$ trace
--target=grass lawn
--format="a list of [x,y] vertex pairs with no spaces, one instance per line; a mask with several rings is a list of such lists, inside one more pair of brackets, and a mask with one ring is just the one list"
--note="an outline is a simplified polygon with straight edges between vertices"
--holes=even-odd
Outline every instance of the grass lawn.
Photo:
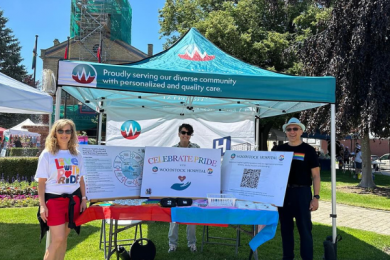
[[[365,189],[357,188],[356,190],[352,189],[346,189],[346,187],[353,188],[359,184],[360,180],[354,179],[347,173],[342,173],[342,171],[337,170],[336,177],[336,199],[337,203],[339,203],[369,208],[386,210],[390,211],[390,176],[378,175],[375,176],[375,184],[380,188],[388,188],[387,194],[378,195],[374,193],[369,191],[365,191]],[[331,176],[330,171],[321,171],[321,200],[331,201]],[[353,191],[354,193],[350,192]]]
[[[0,259],[12,260],[27,259],[31,260],[42,259],[45,247],[45,241],[39,244],[39,226],[36,219],[36,208],[9,208],[0,210]],[[202,233],[203,227],[197,226],[198,253],[190,253],[186,246],[185,231],[185,226],[181,227],[179,234],[179,246],[178,251],[168,254],[168,241],[167,236],[169,227],[168,223],[155,222],[153,223],[143,224],[143,234],[154,242],[157,248],[157,254],[156,259],[187,260],[210,259],[208,260],[248,259],[249,253],[249,236],[242,234],[238,255],[234,255],[234,247],[208,244],[204,248],[203,252],[200,251]],[[389,259],[390,243],[390,236],[379,235],[375,233],[346,228],[339,228],[338,232],[343,238],[338,247],[338,258],[356,260],[377,259]],[[83,226],[79,237],[73,230],[68,240],[67,260],[91,260],[104,259],[103,251],[98,248],[101,221],[94,221]],[[281,241],[280,232],[278,229],[275,238],[259,247],[259,259],[281,259]],[[331,227],[314,223],[313,230],[315,253],[315,259],[322,259],[323,251],[322,243],[326,237],[331,234]],[[231,228],[211,227],[210,231],[212,236],[223,236],[234,237],[235,230]],[[129,237],[133,229],[126,232]],[[300,245],[297,238],[295,244]],[[295,255],[299,255],[298,250]]]

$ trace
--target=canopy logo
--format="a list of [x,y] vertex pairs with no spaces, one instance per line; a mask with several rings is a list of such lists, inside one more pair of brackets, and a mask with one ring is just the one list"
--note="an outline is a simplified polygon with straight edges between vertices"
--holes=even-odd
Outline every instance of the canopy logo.
[[128,120],[123,123],[121,127],[121,133],[124,138],[131,140],[136,139],[141,133],[141,127],[139,123],[133,120]]
[[283,161],[284,159],[284,155],[280,155],[279,157],[279,161]]
[[194,47],[191,53],[187,50],[193,46],[186,46],[187,49],[186,50],[185,54],[178,54],[178,56],[182,59],[184,59],[194,61],[209,61],[214,59],[215,57],[215,55],[208,55],[205,50],[205,52],[203,54],[201,53],[196,45],[194,45]]
[[91,65],[83,64],[79,64],[73,69],[72,74],[72,78],[77,82],[83,84],[88,84],[94,81],[96,77],[97,74],[95,70]]

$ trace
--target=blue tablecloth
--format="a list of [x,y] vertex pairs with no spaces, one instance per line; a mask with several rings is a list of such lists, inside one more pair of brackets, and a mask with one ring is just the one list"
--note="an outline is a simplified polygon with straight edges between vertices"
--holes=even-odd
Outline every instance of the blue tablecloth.
[[250,242],[249,245],[253,251],[255,250],[261,245],[275,236],[278,222],[278,211],[256,210],[225,208],[217,208],[185,207],[173,207],[171,210],[171,216],[172,222],[190,223],[209,224],[222,224],[245,225],[266,225]]

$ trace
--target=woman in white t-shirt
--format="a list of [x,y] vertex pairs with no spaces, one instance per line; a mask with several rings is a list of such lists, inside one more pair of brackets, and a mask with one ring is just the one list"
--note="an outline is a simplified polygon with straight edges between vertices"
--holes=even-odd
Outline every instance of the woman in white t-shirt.
[[55,122],[45,142],[45,149],[39,157],[38,166],[35,177],[38,182],[38,190],[40,207],[38,215],[41,225],[41,231],[48,227],[51,237],[51,242],[45,253],[44,260],[55,259],[64,259],[67,245],[67,238],[71,228],[79,232],[79,227],[75,226],[74,222],[82,211],[86,210],[86,205],[87,199],[85,194],[84,171],[82,157],[77,149],[78,141],[75,125],[72,120],[65,119],[61,119]]

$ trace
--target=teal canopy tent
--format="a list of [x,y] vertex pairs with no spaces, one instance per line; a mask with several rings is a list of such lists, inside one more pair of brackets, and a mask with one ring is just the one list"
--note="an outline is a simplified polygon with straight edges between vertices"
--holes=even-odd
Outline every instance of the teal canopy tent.
[[[261,118],[299,111],[316,107],[335,102],[335,79],[331,77],[301,77],[275,73],[245,63],[225,53],[210,42],[195,29],[191,30],[169,49],[154,56],[132,64],[116,65],[75,61],[59,61],[58,84],[70,94],[94,109],[101,109],[113,107],[121,107],[125,108],[144,107],[154,109],[161,109],[165,107],[189,108],[192,112],[199,113],[210,111],[253,113]],[[176,113],[184,113],[179,108]]]
[[[295,112],[331,104],[331,120],[332,142],[335,142],[335,131],[334,110],[336,81],[334,77],[307,77],[286,75],[265,70],[245,63],[225,53],[209,41],[194,28],[189,31],[169,49],[146,59],[130,64],[115,65],[65,60],[59,61],[58,70],[57,94],[61,88],[79,100],[98,112],[110,113],[116,109],[126,109],[130,115],[132,109],[138,109],[142,108],[169,113],[183,116],[210,113],[228,113],[233,117],[239,114],[246,114],[253,115],[253,119],[268,117]],[[335,196],[335,169],[332,167],[332,188]],[[336,229],[334,217],[333,237],[335,242]],[[335,198],[332,212],[335,217]]]

